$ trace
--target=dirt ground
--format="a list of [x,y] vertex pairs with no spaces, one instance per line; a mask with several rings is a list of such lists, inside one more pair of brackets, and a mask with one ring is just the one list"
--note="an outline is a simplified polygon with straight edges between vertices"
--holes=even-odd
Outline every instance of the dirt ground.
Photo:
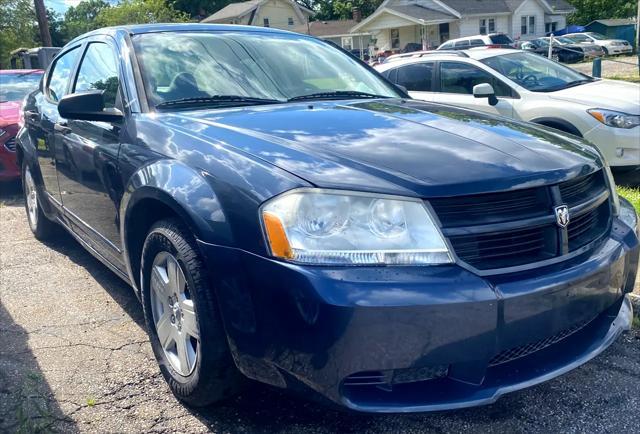
[[[620,78],[625,77],[638,77],[639,72],[638,63],[638,57],[634,55],[629,55],[627,56],[613,56],[602,61],[602,77],[605,78],[616,77]],[[590,75],[592,74],[593,62],[583,62],[576,64],[569,65],[569,66],[583,73]]]
[[216,432],[332,433],[337,432],[565,432],[637,432],[640,421],[640,331],[636,330],[623,336],[603,354],[584,366],[562,377],[525,391],[510,394],[491,406],[447,413],[375,416],[334,412],[304,399],[273,388],[257,385],[225,405],[201,410],[188,410],[174,398],[161,377],[147,339],[140,305],[130,288],[85,251],[69,236],[64,234],[47,245],[36,242],[29,231],[18,188],[0,187],[0,432]]

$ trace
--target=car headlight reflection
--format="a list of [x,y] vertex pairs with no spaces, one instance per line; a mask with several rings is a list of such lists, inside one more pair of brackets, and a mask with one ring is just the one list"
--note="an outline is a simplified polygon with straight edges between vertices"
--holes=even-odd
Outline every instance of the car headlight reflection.
[[261,216],[271,254],[278,258],[301,263],[320,265],[426,265],[450,263],[452,259],[442,234],[422,201],[415,199],[355,192],[314,189],[301,189],[286,193],[268,201],[261,209]]

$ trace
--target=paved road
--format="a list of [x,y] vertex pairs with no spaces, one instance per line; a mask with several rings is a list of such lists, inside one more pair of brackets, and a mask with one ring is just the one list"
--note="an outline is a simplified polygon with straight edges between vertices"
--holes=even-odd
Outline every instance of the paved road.
[[174,399],[160,375],[145,334],[140,305],[128,287],[87,253],[68,235],[61,235],[56,241],[43,245],[33,239],[27,226],[19,195],[0,187],[0,243],[0,432],[30,432],[45,428],[66,432],[269,432],[292,433],[385,432],[637,432],[640,425],[640,331],[636,330],[618,340],[608,351],[583,367],[563,377],[528,390],[508,395],[491,406],[449,413],[388,416],[371,416],[335,412],[272,388],[257,386],[226,405],[197,411],[188,410]]

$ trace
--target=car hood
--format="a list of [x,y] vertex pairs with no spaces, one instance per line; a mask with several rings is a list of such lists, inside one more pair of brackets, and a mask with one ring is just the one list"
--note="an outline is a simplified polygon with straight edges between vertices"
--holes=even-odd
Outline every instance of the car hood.
[[160,115],[159,121],[190,135],[195,135],[213,146],[231,146],[267,161],[319,187],[353,189],[406,194],[430,197],[507,190],[557,182],[600,168],[600,161],[592,148],[577,139],[546,129],[448,106],[408,100],[393,99],[369,101],[345,101],[264,106],[229,110],[195,111]]
[[16,101],[9,101],[0,103],[0,126],[4,126],[17,123],[19,119],[19,115],[21,106],[21,103]]
[[602,79],[589,83],[554,92],[550,96],[555,99],[568,101],[584,105],[590,108],[600,108],[620,111],[631,114],[640,115],[640,85],[622,81]]

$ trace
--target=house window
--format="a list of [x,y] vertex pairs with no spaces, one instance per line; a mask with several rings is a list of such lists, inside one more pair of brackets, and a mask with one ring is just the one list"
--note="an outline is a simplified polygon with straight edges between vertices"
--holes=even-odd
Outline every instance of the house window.
[[341,40],[341,45],[344,49],[349,51],[352,50],[353,44],[353,38],[351,37],[342,37]]
[[545,33],[551,33],[556,32],[558,23],[556,22],[552,22],[550,23],[546,23],[545,26]]
[[521,35],[528,35],[526,34],[532,35],[536,34],[536,29],[535,16],[522,16],[521,19]]
[[288,24],[289,26],[293,26],[294,24],[294,19],[291,17],[289,17],[288,20]]
[[265,18],[264,17],[263,22],[264,27],[270,27],[270,25],[269,18]]
[[391,49],[398,49],[400,48],[400,44],[399,29],[390,29],[391,43]]
[[479,20],[479,30],[480,34],[484,35],[488,33],[495,33],[496,29],[495,24],[495,19],[493,18],[483,18]]

